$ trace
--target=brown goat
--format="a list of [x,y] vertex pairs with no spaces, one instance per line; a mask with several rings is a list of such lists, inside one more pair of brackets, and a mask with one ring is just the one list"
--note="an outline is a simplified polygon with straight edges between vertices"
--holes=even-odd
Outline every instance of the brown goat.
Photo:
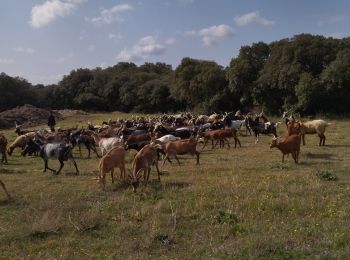
[[301,139],[301,135],[297,135],[293,134],[293,135],[287,137],[284,141],[280,142],[279,143],[277,138],[273,138],[271,143],[270,145],[270,149],[274,147],[278,148],[282,153],[282,162],[284,162],[284,156],[287,154],[291,153],[295,163],[298,163],[299,156],[300,150]]
[[200,153],[196,150],[197,142],[197,141],[194,137],[190,137],[192,138],[173,141],[171,141],[163,145],[163,149],[166,155],[163,161],[163,165],[164,165],[166,160],[171,156],[174,156],[180,166],[180,162],[178,159],[177,155],[180,154],[180,155],[184,154],[189,153],[192,155],[196,155],[197,159],[197,164],[199,164],[199,157]]
[[[220,148],[223,147],[224,147],[225,141],[230,149],[230,145],[229,142],[226,137],[226,133],[223,130],[219,129],[221,130],[216,130],[201,132],[198,133],[198,137],[200,137],[204,138],[204,144],[202,148],[202,150],[204,149],[209,141],[210,139],[212,142],[212,149],[214,149],[219,141],[220,143]],[[217,141],[215,145],[214,144],[214,140],[216,140]]]
[[151,136],[148,132],[147,134],[133,135],[128,137],[125,143],[127,145],[135,143],[145,142],[147,141],[151,141]]
[[301,133],[303,144],[304,146],[305,144],[305,134],[315,134],[317,133],[320,139],[319,142],[319,146],[323,145],[324,147],[326,138],[324,134],[326,129],[330,124],[331,123],[328,123],[323,120],[314,120],[305,122],[297,121],[293,121],[295,120],[288,122],[288,130],[287,135],[296,134],[297,134]]
[[9,193],[6,188],[5,184],[0,180],[0,187],[1,185],[6,194],[9,201],[11,198],[11,197]]
[[124,179],[125,181],[125,160],[126,152],[123,147],[116,146],[108,152],[101,158],[98,166],[99,172],[99,182],[100,184],[102,189],[105,190],[106,182],[106,174],[107,172],[111,172],[112,183],[114,183],[114,168],[118,167],[120,170],[120,179]]
[[146,186],[149,179],[151,168],[151,166],[154,164],[156,167],[158,175],[158,179],[160,182],[160,172],[158,166],[158,156],[157,149],[161,149],[161,145],[157,144],[149,144],[145,146],[136,154],[132,163],[132,174],[128,176],[131,180],[131,184],[133,187],[133,191],[136,192],[136,190],[139,185],[139,181],[142,176],[141,175],[142,170],[144,173],[143,177],[144,177],[145,184]]
[[7,158],[6,152],[7,144],[8,143],[6,137],[4,135],[0,134],[0,152],[2,155],[1,163],[5,163],[6,164],[8,163]]
[[222,130],[226,138],[230,138],[233,137],[235,141],[235,148],[236,148],[238,143],[241,148],[241,144],[240,141],[237,136],[237,130],[234,128],[227,128]]

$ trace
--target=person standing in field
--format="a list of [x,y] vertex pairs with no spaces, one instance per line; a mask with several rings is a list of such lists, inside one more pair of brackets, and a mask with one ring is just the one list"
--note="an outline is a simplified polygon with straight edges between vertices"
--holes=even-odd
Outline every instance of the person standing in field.
[[48,125],[51,131],[51,132],[55,132],[55,127],[56,123],[55,116],[54,116],[52,111],[50,111],[50,116],[48,118]]

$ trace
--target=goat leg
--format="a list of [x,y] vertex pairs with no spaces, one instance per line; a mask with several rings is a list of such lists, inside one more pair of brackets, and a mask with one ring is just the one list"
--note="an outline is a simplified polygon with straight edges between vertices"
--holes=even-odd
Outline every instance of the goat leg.
[[79,171],[76,163],[72,155],[69,157],[70,160],[73,164],[76,170],[76,175],[79,175]]
[[82,157],[81,144],[79,142],[78,147],[80,155],[80,157]]
[[97,156],[97,158],[98,158],[102,157],[99,155],[95,145],[92,145],[91,148]]
[[59,160],[60,163],[60,167],[58,171],[54,173],[57,175],[59,174],[62,169],[64,165],[64,164],[62,160]]
[[160,183],[161,182],[160,177],[160,172],[158,167],[158,163],[156,160],[155,164],[158,175],[158,179]]
[[174,154],[174,156],[177,161],[179,165],[181,165],[179,160],[176,154]]
[[6,188],[5,184],[0,180],[0,184],[5,192],[7,196],[8,200],[12,199],[11,198],[10,194],[9,193]]
[[111,175],[112,183],[114,183],[114,168],[112,168],[111,171]]
[[47,172],[45,171],[48,169],[53,172],[55,172],[57,171],[48,167],[48,160],[44,159],[44,168],[43,172]]

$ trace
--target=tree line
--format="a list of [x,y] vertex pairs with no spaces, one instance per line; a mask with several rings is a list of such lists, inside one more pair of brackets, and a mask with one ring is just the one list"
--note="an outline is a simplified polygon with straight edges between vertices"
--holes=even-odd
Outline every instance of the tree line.
[[233,58],[228,67],[223,67],[213,61],[199,60],[185,57],[175,70],[166,63],[148,63],[138,66],[133,63],[121,62],[112,67],[89,69],[80,68],[72,71],[57,84],[49,85],[33,85],[23,78],[9,76],[4,73],[0,73],[0,111],[28,103],[36,106],[57,109],[69,108],[96,111],[115,111],[153,113],[159,112],[192,111],[206,113],[243,109],[247,110],[257,105],[262,106],[271,114],[279,114],[284,109],[292,108],[303,114],[327,113],[332,114],[347,114],[350,110],[350,38],[337,39],[307,34],[302,34],[289,38],[267,44],[263,42],[254,43],[250,46],[242,46],[237,57]]

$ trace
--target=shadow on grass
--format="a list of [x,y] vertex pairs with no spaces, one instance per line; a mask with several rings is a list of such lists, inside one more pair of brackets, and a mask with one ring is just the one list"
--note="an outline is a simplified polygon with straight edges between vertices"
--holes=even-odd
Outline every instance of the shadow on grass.
[[10,199],[6,199],[0,200],[0,206],[6,206],[12,204],[13,204],[13,199],[12,198]]
[[14,169],[4,168],[0,168],[0,174],[23,174],[27,172],[26,170]]
[[188,187],[192,185],[191,183],[187,182],[169,182],[164,184],[165,186],[165,188],[179,189],[183,189]]
[[334,157],[334,154],[325,153],[321,154],[314,154],[309,152],[305,154],[307,158],[316,159],[322,159],[335,160],[335,159],[331,157]]
[[350,145],[344,144],[334,144],[328,145],[328,144],[324,146],[326,147],[335,148],[344,147],[345,148],[350,147]]

